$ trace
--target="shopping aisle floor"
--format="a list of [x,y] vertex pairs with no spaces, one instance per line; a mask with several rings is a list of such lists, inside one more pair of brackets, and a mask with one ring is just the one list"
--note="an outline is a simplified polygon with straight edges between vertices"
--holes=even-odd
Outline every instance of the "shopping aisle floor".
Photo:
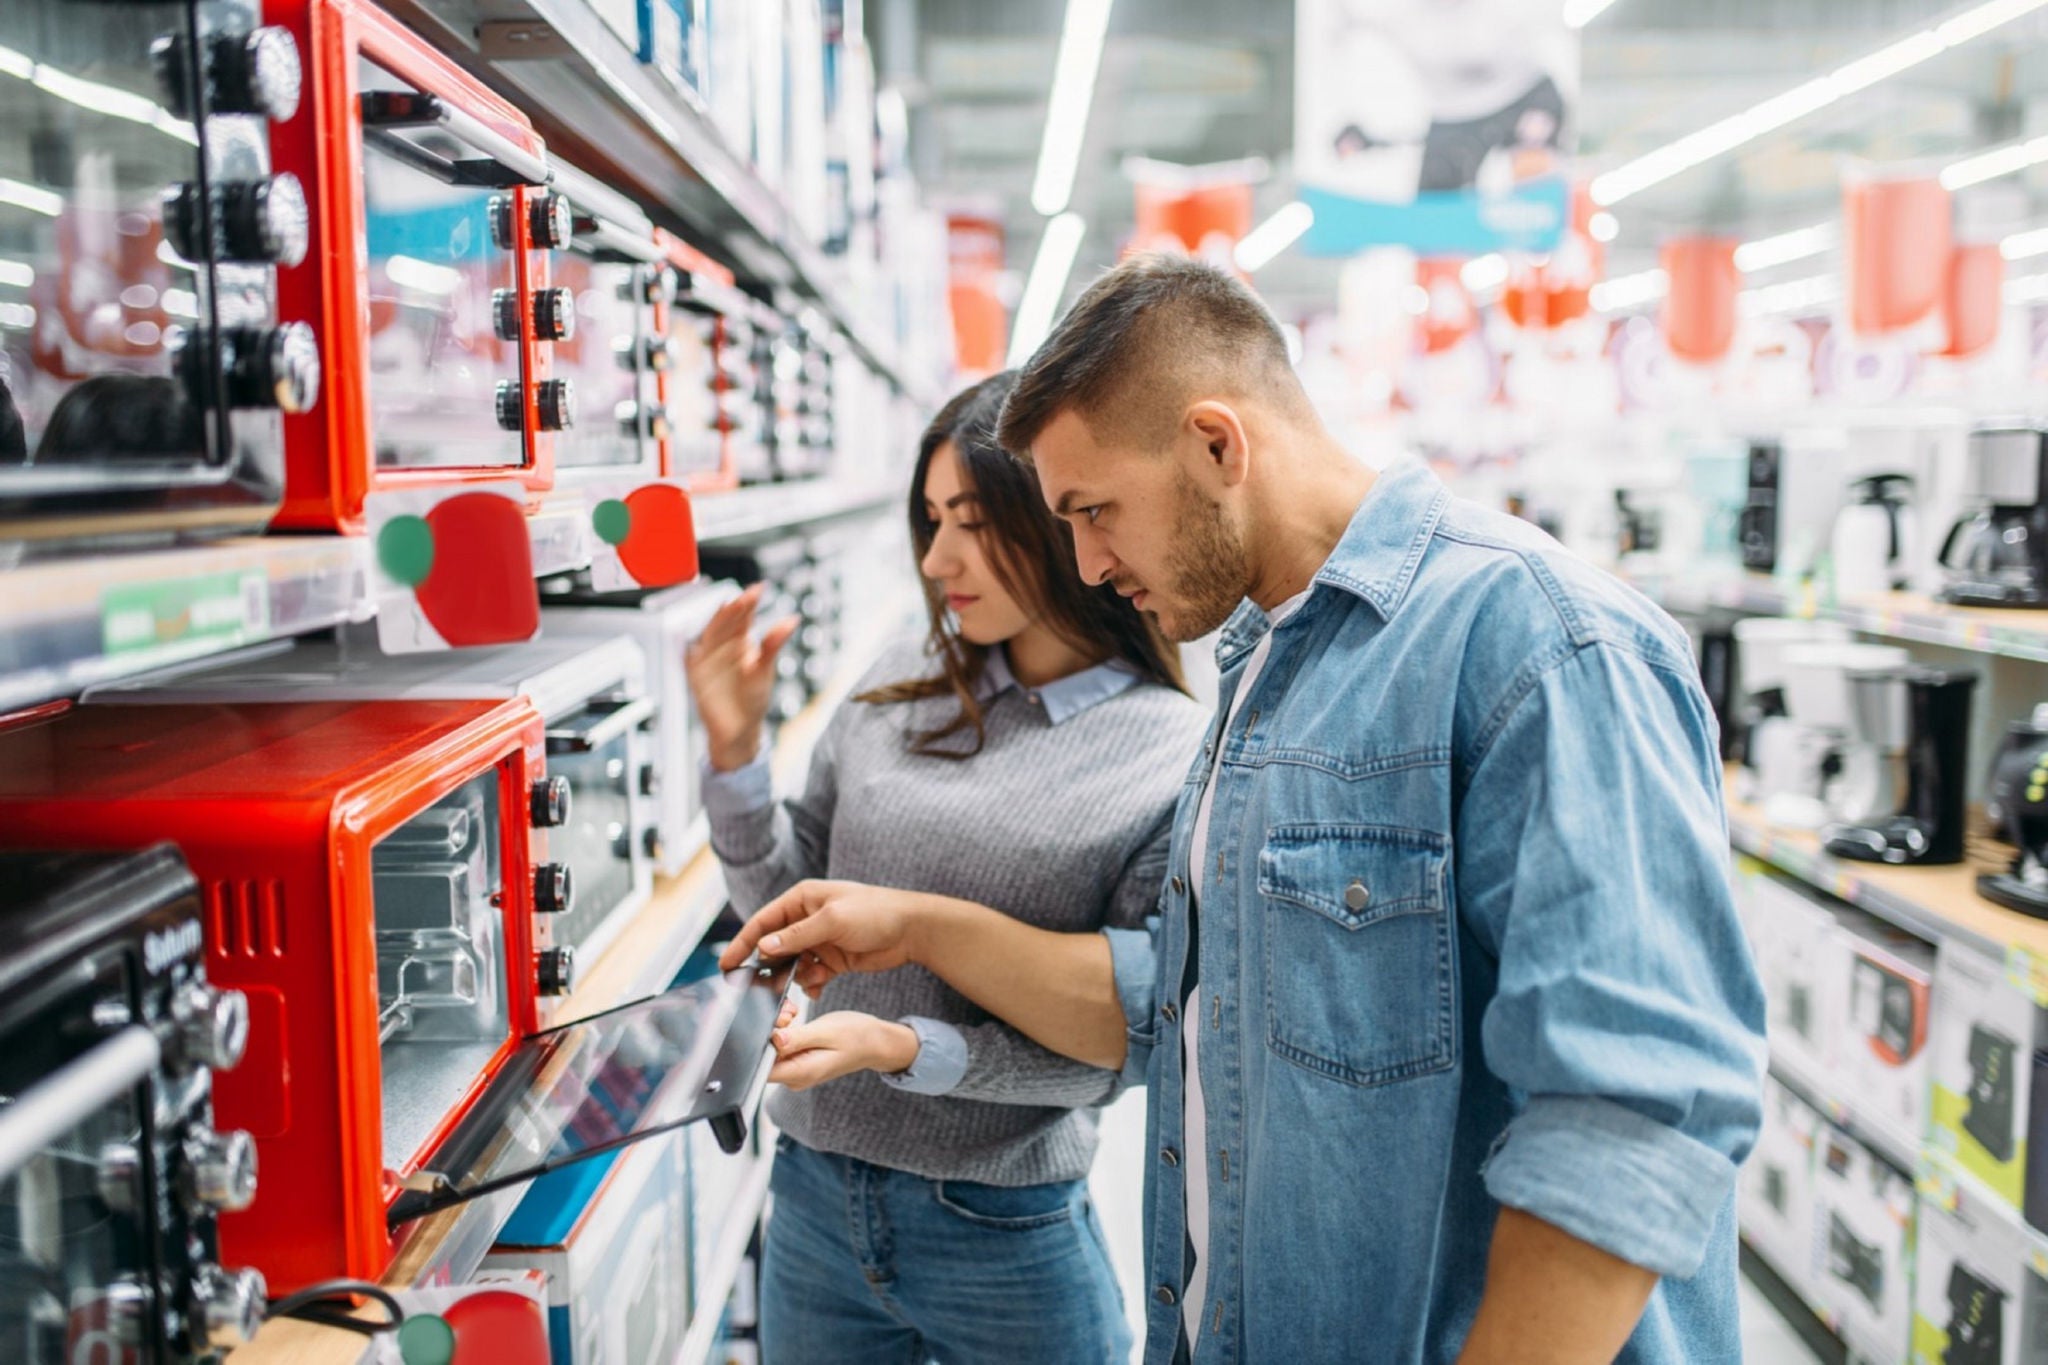
[[[1104,1227],[1135,1337],[1142,1341],[1144,1296],[1141,1235],[1145,1126],[1144,1092],[1132,1091],[1122,1097],[1102,1115],[1100,1152],[1091,1178],[1091,1194]],[[1745,1365],[1817,1365],[1817,1360],[1763,1297],[1744,1280],[1742,1286],[1741,1308]]]

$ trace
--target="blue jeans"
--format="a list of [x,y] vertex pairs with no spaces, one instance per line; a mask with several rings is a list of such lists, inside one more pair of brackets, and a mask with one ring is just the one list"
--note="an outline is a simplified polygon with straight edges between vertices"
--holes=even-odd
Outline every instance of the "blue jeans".
[[771,1186],[774,1204],[765,1230],[761,1290],[761,1336],[764,1365],[980,1365],[990,1362],[1058,1362],[1062,1365],[1128,1365],[1132,1342],[1102,1233],[1082,1181],[1009,1188],[961,1181],[937,1181],[804,1147],[785,1137],[779,1139]]

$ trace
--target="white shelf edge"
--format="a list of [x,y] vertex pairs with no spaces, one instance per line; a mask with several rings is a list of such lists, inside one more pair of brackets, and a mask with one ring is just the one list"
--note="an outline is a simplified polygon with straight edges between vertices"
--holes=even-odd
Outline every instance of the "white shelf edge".
[[[737,1197],[727,1211],[715,1260],[711,1262],[706,1286],[693,1286],[693,1318],[675,1359],[675,1365],[704,1365],[748,1244],[766,1202],[773,1161],[772,1150],[758,1154]],[[703,1291],[708,1286],[716,1291],[707,1298]]]

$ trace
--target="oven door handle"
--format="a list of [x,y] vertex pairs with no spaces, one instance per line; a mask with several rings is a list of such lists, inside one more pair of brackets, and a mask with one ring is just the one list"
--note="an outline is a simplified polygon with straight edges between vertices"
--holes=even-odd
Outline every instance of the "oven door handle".
[[[365,138],[376,141],[380,148],[444,183],[500,188],[547,185],[552,177],[542,157],[518,145],[443,98],[423,92],[399,91],[364,92],[358,101]],[[401,138],[392,129],[437,127],[484,155],[480,157],[453,161]]]
[[619,705],[593,724],[582,726],[564,725],[558,728],[551,725],[546,732],[547,751],[551,753],[588,753],[602,747],[653,715],[655,707],[654,699],[643,697]]
[[131,1024],[120,1029],[80,1058],[28,1089],[10,1106],[0,1112],[0,1178],[7,1177],[77,1127],[114,1097],[142,1082],[159,1067],[163,1049],[156,1035],[146,1027]]

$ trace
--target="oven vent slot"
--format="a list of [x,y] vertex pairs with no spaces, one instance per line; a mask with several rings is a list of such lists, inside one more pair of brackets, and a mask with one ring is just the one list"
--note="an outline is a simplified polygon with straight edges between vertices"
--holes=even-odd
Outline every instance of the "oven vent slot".
[[259,957],[280,958],[286,954],[285,919],[281,883],[275,879],[244,879],[207,882],[204,895],[209,939],[212,951],[222,957],[255,958]]

